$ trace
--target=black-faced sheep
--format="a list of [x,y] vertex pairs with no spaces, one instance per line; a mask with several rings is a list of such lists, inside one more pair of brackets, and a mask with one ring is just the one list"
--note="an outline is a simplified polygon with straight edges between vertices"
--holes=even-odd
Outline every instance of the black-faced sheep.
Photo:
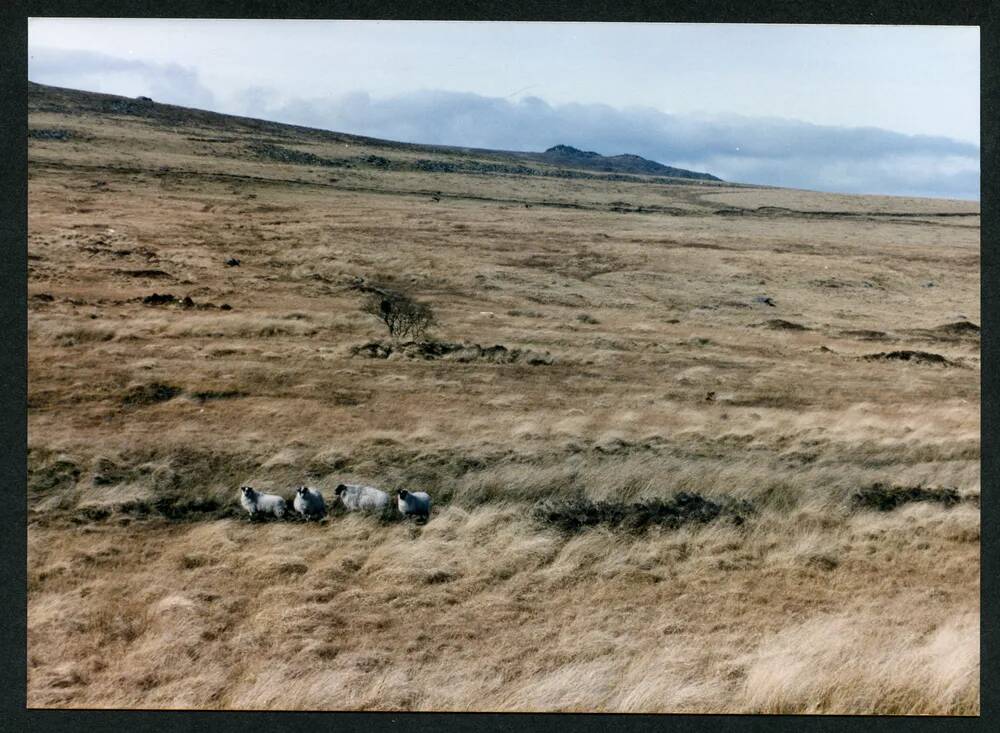
[[305,486],[301,486],[297,488],[293,503],[293,507],[298,513],[307,518],[320,518],[326,514],[326,505],[323,495],[318,491]]
[[408,516],[423,517],[425,520],[429,518],[431,507],[431,497],[425,492],[411,492],[402,489],[397,492],[397,505],[400,512],[404,517]]
[[251,519],[255,518],[260,515],[272,515],[278,518],[282,518],[286,510],[286,501],[278,495],[259,492],[249,486],[241,486],[240,504],[248,511]]
[[389,504],[390,496],[385,492],[370,486],[339,484],[334,493],[348,511],[383,511]]

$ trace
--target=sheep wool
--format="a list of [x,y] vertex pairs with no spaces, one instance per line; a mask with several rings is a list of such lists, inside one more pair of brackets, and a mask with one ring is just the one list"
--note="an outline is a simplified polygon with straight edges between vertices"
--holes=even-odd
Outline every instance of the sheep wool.
[[284,516],[286,509],[286,501],[278,495],[259,492],[249,486],[241,486],[240,504],[247,510],[251,518],[261,515],[269,514],[279,518]]
[[400,513],[406,516],[411,516],[422,517],[425,519],[429,518],[431,507],[431,497],[425,492],[410,492],[406,490],[399,490],[397,493],[397,505]]
[[306,486],[301,486],[297,488],[293,503],[293,507],[300,514],[306,517],[323,517],[326,513],[326,506],[324,498],[320,492]]
[[371,486],[339,484],[335,490],[335,494],[347,511],[382,511],[389,505],[390,498],[387,493]]

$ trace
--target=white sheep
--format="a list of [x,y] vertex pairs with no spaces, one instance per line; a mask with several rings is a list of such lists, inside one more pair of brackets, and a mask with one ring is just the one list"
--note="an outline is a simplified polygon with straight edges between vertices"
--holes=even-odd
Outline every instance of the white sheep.
[[411,492],[401,489],[397,493],[397,505],[400,512],[404,517],[408,516],[423,517],[425,520],[429,518],[431,507],[431,497],[425,492]]
[[278,495],[259,492],[249,486],[241,486],[241,492],[240,503],[248,512],[252,519],[261,514],[271,514],[279,519],[284,516],[286,509],[286,501]]
[[387,493],[376,488],[368,486],[339,484],[334,491],[347,511],[383,511],[389,504],[390,498]]
[[313,517],[323,517],[326,513],[326,505],[323,495],[318,491],[305,486],[301,486],[296,489],[296,494],[293,501],[293,507],[298,513],[308,518]]

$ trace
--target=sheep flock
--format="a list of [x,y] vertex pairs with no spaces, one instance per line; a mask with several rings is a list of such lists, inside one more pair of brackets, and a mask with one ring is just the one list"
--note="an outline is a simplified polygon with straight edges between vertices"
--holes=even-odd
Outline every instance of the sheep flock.
[[[426,492],[411,492],[401,488],[395,492],[396,502],[392,503],[390,493],[374,487],[354,484],[339,484],[334,490],[334,495],[330,505],[340,505],[346,512],[362,512],[386,514],[397,513],[404,518],[426,522],[430,518],[432,499]],[[260,491],[248,485],[240,486],[239,501],[251,520],[271,517],[282,520],[287,515],[310,519],[322,519],[328,513],[328,503],[322,492],[318,489],[306,486],[299,486],[290,500],[277,494]]]

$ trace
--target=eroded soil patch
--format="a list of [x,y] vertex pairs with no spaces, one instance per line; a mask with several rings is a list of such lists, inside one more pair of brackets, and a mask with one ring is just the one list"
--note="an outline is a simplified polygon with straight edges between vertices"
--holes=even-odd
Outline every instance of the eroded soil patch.
[[705,523],[720,519],[727,519],[737,524],[742,524],[747,516],[754,512],[754,506],[749,501],[730,498],[708,499],[698,494],[681,492],[668,499],[658,499],[635,503],[609,502],[594,502],[584,499],[559,502],[543,502],[536,507],[534,515],[541,523],[553,526],[566,533],[574,533],[600,526],[618,528],[633,532],[641,532],[655,526],[674,529],[688,523]]
[[510,349],[502,345],[495,345],[486,347],[476,344],[428,341],[395,344],[379,341],[374,341],[368,343],[352,347],[351,354],[355,356],[383,359],[398,356],[410,359],[423,359],[427,360],[446,359],[459,362],[470,362],[479,361],[500,364],[523,363],[531,365],[551,365],[555,360],[550,354],[518,349]]
[[935,502],[950,508],[963,500],[956,489],[948,487],[941,488],[907,487],[892,486],[881,483],[876,483],[868,487],[860,489],[852,495],[851,500],[853,508],[868,509],[874,509],[880,511],[890,511],[904,504],[914,502]]
[[956,362],[936,353],[910,350],[895,350],[897,351],[882,352],[866,355],[862,358],[868,361],[905,361],[918,364],[956,367],[961,365]]

